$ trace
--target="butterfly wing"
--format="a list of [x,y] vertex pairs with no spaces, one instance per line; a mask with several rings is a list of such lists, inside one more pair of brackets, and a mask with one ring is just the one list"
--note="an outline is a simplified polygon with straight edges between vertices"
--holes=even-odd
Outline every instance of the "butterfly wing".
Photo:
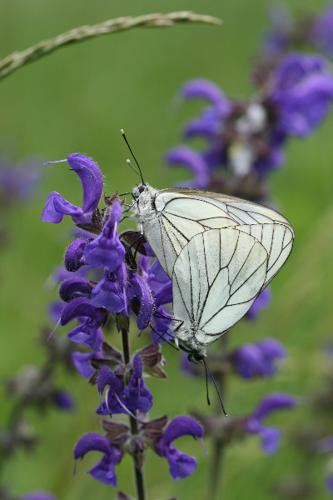
[[182,327],[176,335],[186,344],[204,346],[215,340],[243,317],[251,306],[264,285],[267,273],[268,255],[264,246],[253,236],[236,228],[212,229],[194,236],[179,254],[175,264],[172,277],[173,285],[173,311],[175,319],[181,321]]
[[154,200],[155,208],[159,215],[154,224],[147,224],[145,228],[145,234],[165,271],[171,277],[176,260],[182,250],[194,236],[212,229],[220,229],[230,227],[243,227],[243,231],[257,238],[265,247],[269,255],[271,270],[268,274],[266,284],[276,274],[287,258],[291,250],[294,237],[293,229],[287,220],[279,213],[267,207],[236,198],[221,194],[192,190],[162,190],[157,193]]

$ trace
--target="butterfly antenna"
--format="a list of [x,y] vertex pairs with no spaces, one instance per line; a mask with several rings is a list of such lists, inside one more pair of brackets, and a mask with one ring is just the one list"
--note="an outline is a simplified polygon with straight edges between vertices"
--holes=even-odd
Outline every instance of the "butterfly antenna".
[[142,184],[145,184],[141,168],[139,163],[129,143],[125,133],[124,129],[121,129],[121,133],[124,140],[138,169],[138,170]]
[[207,366],[205,359],[202,359],[203,365],[205,370],[205,374],[206,392],[206,397],[208,406],[212,405],[211,404],[210,398],[209,395],[209,374]]
[[221,407],[222,411],[225,416],[228,416],[223,401],[219,388],[216,382],[215,378],[212,373],[207,371],[209,373],[209,377],[210,377],[214,385]]
[[138,175],[141,180],[141,177],[139,173],[134,167],[132,164],[131,160],[130,159],[126,159],[126,162],[129,167],[130,168],[134,171],[136,175]]

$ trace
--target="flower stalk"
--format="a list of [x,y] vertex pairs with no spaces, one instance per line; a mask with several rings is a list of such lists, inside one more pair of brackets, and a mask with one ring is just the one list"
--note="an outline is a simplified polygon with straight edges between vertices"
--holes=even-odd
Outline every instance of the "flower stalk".
[[219,25],[223,22],[215,17],[195,13],[188,11],[180,11],[165,14],[159,13],[150,14],[134,17],[130,16],[111,19],[92,25],[86,25],[78,27],[52,38],[38,42],[36,45],[22,51],[12,53],[0,61],[0,79],[5,78],[21,67],[27,64],[37,60],[63,47],[101,36],[128,30],[137,27],[170,27],[180,23],[200,23],[214,25]]
[[[144,483],[144,479],[142,467],[140,467],[135,457],[133,456],[134,473],[135,479],[136,491],[138,500],[145,500],[146,496]],[[130,352],[129,337],[129,333],[127,328],[122,328],[121,332],[122,338],[122,345],[124,361],[126,365],[130,362]],[[136,436],[138,433],[138,428],[136,419],[131,415],[129,415],[130,429],[132,436]]]

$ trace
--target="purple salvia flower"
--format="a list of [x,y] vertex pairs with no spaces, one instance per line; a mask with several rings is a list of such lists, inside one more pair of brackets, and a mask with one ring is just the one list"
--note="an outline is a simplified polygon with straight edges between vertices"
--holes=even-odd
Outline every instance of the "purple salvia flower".
[[185,184],[188,187],[195,187],[203,189],[209,185],[209,179],[210,175],[209,168],[203,157],[198,153],[186,146],[180,146],[175,148],[168,153],[166,157],[166,162],[170,165],[182,165],[188,169],[192,172],[194,176],[194,181]]
[[274,106],[278,117],[278,122],[280,129],[289,135],[301,137],[305,137],[312,133],[314,129],[318,127],[328,112],[332,103],[333,97],[333,76],[328,70],[327,63],[324,58],[317,56],[310,56],[294,53],[285,57],[272,76],[272,86],[270,94],[267,97],[268,101]]
[[292,409],[297,403],[296,398],[286,394],[272,394],[263,399],[251,416],[246,421],[246,432],[260,436],[262,448],[265,453],[269,455],[275,453],[279,446],[281,434],[279,428],[263,426],[262,421],[276,411],[283,409]]
[[173,479],[182,479],[190,475],[195,471],[197,463],[195,458],[182,453],[173,446],[173,441],[178,438],[184,436],[191,436],[195,438],[202,438],[204,433],[201,424],[192,418],[187,416],[180,416],[173,419],[167,426],[158,442],[155,445],[155,449],[158,454],[168,460],[170,473]]
[[271,289],[269,288],[265,288],[265,289],[261,291],[250,308],[246,315],[246,318],[250,320],[255,320],[263,309],[264,309],[268,306],[271,301]]
[[231,360],[235,369],[243,378],[248,379],[258,376],[272,376],[276,371],[275,361],[282,359],[286,356],[286,352],[281,343],[274,339],[269,338],[254,344],[246,344],[235,350],[231,356]]
[[104,267],[110,272],[115,272],[124,260],[125,252],[124,247],[120,241],[118,235],[118,224],[121,218],[122,211],[120,202],[116,199],[113,202],[108,219],[107,220],[100,235],[89,243],[86,247],[84,252],[86,263],[93,267]]
[[88,242],[85,239],[79,238],[71,242],[67,248],[65,252],[64,259],[64,263],[66,270],[70,272],[74,272],[78,270],[81,266],[85,264],[84,255],[84,250]]
[[108,415],[117,413],[134,414],[138,411],[146,414],[152,408],[152,395],[145,384],[143,378],[143,370],[141,358],[138,355],[133,358],[128,384],[125,386],[122,376],[120,376],[104,365],[99,372],[97,386],[101,395],[107,385],[106,398],[97,410],[97,414]]
[[82,459],[89,451],[97,451],[103,453],[103,456],[99,463],[87,472],[92,475],[97,480],[105,484],[111,485],[115,487],[117,483],[117,480],[115,472],[115,467],[121,460],[123,454],[119,447],[114,446],[107,438],[96,433],[88,433],[80,438],[74,449],[74,460]]
[[82,185],[83,195],[83,199],[82,208],[75,205],[66,200],[58,192],[51,192],[48,196],[42,215],[42,220],[46,222],[56,223],[60,223],[65,215],[71,216],[74,222],[81,225],[89,225],[92,220],[92,216],[98,205],[103,191],[103,177],[99,167],[92,159],[81,154],[76,153],[68,156],[67,161],[72,169],[79,177]]
[[322,14],[317,17],[312,26],[310,37],[312,41],[319,49],[323,51],[331,57],[333,54],[333,7],[331,4]]

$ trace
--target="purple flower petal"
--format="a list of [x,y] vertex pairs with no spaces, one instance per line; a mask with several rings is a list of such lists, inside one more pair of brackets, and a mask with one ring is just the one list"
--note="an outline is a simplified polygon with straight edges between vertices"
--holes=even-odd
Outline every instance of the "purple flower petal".
[[186,99],[203,99],[208,101],[215,105],[225,106],[224,107],[228,113],[230,106],[229,102],[219,87],[212,82],[208,80],[202,79],[196,79],[189,82],[183,86],[182,91],[182,96]]
[[81,181],[83,193],[83,212],[86,214],[91,214],[97,207],[103,192],[103,175],[98,165],[90,158],[79,153],[75,153],[68,156],[67,160],[71,168],[79,177]]
[[243,378],[248,379],[253,378],[254,376],[263,374],[265,371],[264,364],[264,360],[261,352],[257,345],[253,344],[245,344],[238,349],[233,353],[232,360],[236,370]]
[[68,392],[60,390],[54,392],[52,396],[52,400],[55,406],[62,410],[67,411],[72,411],[75,407],[75,403],[72,397]]
[[[106,272],[104,276],[93,289],[92,292],[91,303],[97,307],[102,307],[113,313],[127,313],[127,300],[124,281],[119,272],[113,275]],[[119,270],[121,270],[125,276],[126,270],[124,266],[120,266]]]
[[272,394],[263,399],[253,414],[253,418],[254,418],[260,421],[266,418],[276,411],[282,409],[289,409],[294,407],[297,402],[296,398],[287,394],[278,393],[276,394]]
[[117,479],[115,471],[114,461],[109,457],[104,456],[99,463],[90,470],[89,473],[95,479],[105,484],[110,485],[116,487],[117,483]]
[[154,300],[152,296],[150,288],[145,280],[140,276],[136,274],[132,274],[129,281],[129,285],[128,296],[129,300],[137,299],[139,306],[137,314],[137,325],[140,330],[143,330],[147,328],[150,322],[152,316],[154,304]]
[[309,135],[321,122],[329,110],[333,99],[333,75],[327,71],[327,64],[324,58],[317,56],[310,56],[299,54],[289,54],[282,62],[273,75],[273,87],[272,92],[269,98],[275,107],[278,114],[280,128],[288,134],[301,137]]
[[261,351],[266,360],[271,361],[277,359],[281,359],[285,357],[286,355],[286,351],[282,344],[278,341],[275,339],[271,338],[267,338],[257,343],[257,345]]
[[250,320],[255,320],[263,309],[265,309],[269,304],[271,300],[271,292],[270,288],[265,288],[257,297],[248,311],[246,317]]
[[169,466],[171,477],[176,480],[184,479],[190,475],[196,470],[197,462],[195,458],[180,452],[175,447],[171,447],[166,456],[169,463]]
[[166,157],[166,162],[170,165],[178,165],[180,164],[187,168],[194,174],[198,187],[205,188],[209,185],[209,180],[210,180],[208,167],[205,161],[201,155],[193,150],[185,146],[179,146],[168,153]]
[[188,435],[197,438],[203,438],[203,428],[197,421],[190,417],[186,416],[180,416],[173,419],[167,426],[158,442],[155,445],[155,449],[158,454],[165,457],[168,461],[171,475],[174,479],[182,479],[193,473],[196,467],[196,460],[195,458],[182,453],[173,446],[172,443],[177,438]]
[[81,208],[71,203],[65,199],[57,192],[51,192],[48,196],[42,213],[41,220],[44,222],[48,222],[56,224],[60,223],[65,215],[69,215],[70,216],[77,221],[79,221],[84,218],[83,212]]
[[61,299],[65,302],[69,302],[75,298],[80,297],[85,297],[89,298],[92,288],[91,284],[86,280],[78,276],[73,277],[63,281],[59,289],[59,295]]
[[111,446],[109,441],[106,437],[94,432],[83,435],[77,443],[74,449],[74,460],[82,459],[89,451],[99,451],[103,453],[107,454],[111,453]]
[[61,325],[63,326],[67,324],[73,320],[82,317],[90,318],[92,320],[97,324],[102,325],[106,317],[105,311],[98,309],[84,298],[82,297],[78,297],[67,303],[63,310],[61,317]]
[[75,367],[78,372],[82,377],[86,378],[90,378],[93,374],[95,371],[91,364],[91,360],[98,354],[96,353],[90,353],[74,352],[72,355],[72,360]]
[[84,259],[84,250],[87,244],[87,240],[79,238],[72,241],[68,247],[65,252],[64,260],[65,268],[70,272],[74,272],[78,270],[81,266],[85,264]]
[[184,436],[189,435],[195,438],[202,438],[204,434],[203,428],[199,422],[192,418],[188,416],[180,416],[174,418],[167,426],[164,432],[163,439],[165,444],[168,445],[178,438]]
[[261,443],[263,451],[268,455],[274,454],[277,450],[279,447],[281,437],[281,433],[279,429],[272,427],[265,427],[260,433],[261,439]]
[[98,352],[101,348],[104,340],[103,331],[95,324],[89,320],[86,320],[82,322],[68,333],[68,337],[71,342],[80,344],[85,345],[91,348],[94,352]]
[[74,448],[74,456],[75,460],[82,459],[89,451],[98,451],[103,453],[103,457],[97,465],[92,468],[89,472],[94,478],[106,484],[111,484],[112,486],[116,486],[117,479],[115,473],[115,465],[119,463],[123,454],[121,450],[115,446],[113,446],[107,438],[96,433],[88,433],[81,438]]

